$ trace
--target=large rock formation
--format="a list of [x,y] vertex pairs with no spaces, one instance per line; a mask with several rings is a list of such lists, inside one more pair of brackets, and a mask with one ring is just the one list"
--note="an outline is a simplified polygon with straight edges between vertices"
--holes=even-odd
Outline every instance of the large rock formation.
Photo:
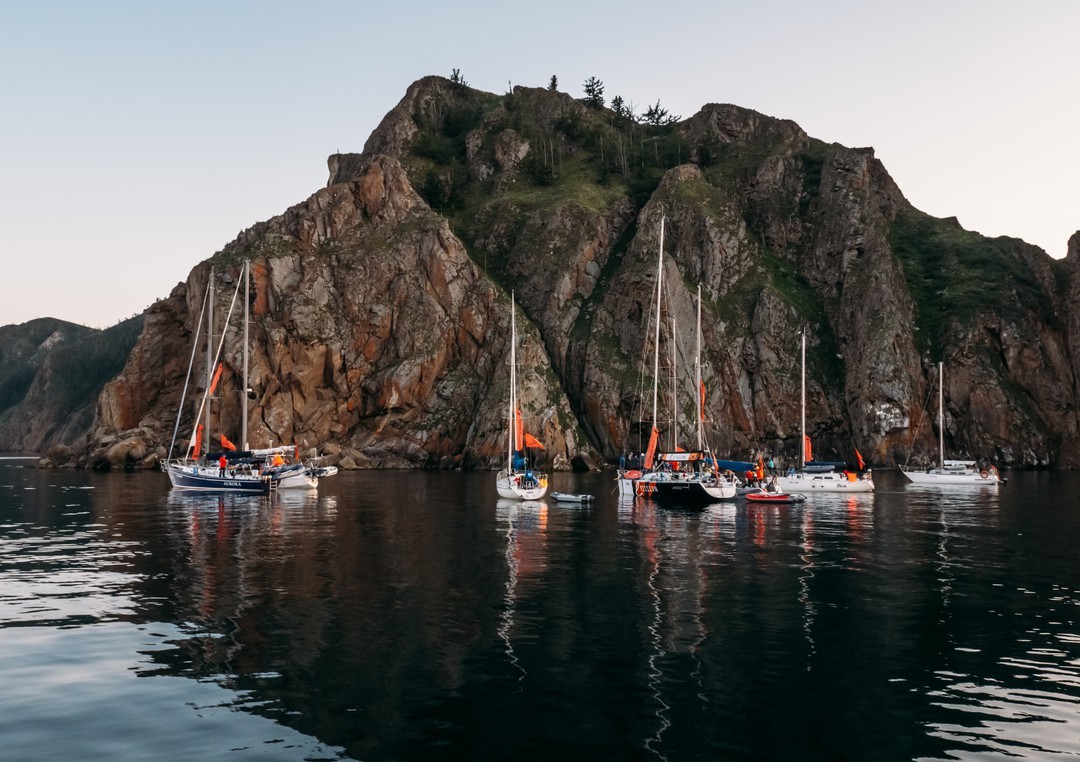
[[136,317],[105,330],[97,330],[49,318],[35,320],[19,325],[0,327],[0,452],[42,452],[53,446],[65,444],[63,461],[73,462],[75,455],[72,445],[85,447],[85,435],[93,422],[96,401],[105,383],[122,369],[141,329],[142,317]]
[[[212,261],[198,266],[188,281],[150,310],[144,335],[123,373],[105,388],[91,439],[96,445],[90,465],[112,460],[117,441],[140,441],[152,461],[165,456],[208,276],[218,278],[216,313],[227,315],[243,258],[253,261],[249,384],[257,396],[249,411],[249,443],[255,448],[296,441],[304,450],[317,446],[350,467],[468,467],[494,464],[504,452],[509,376],[509,297],[480,273],[446,223],[416,194],[398,160],[379,154],[358,165],[356,178],[329,187],[277,218],[249,229]],[[584,446],[535,331],[519,318],[520,406],[531,431],[548,443],[556,466],[568,464],[569,456]],[[236,438],[241,402],[242,324],[232,318],[224,344],[221,404],[212,415],[228,438]],[[185,447],[195,406],[181,420]]]
[[[879,465],[935,453],[936,363],[946,363],[946,444],[952,454],[990,457],[1003,466],[1080,466],[1077,372],[1080,367],[1080,234],[1061,263],[1019,240],[985,238],[914,210],[870,149],[851,149],[814,140],[793,123],[730,105],[709,105],[679,124],[651,126],[548,90],[521,88],[500,97],[432,76],[415,83],[367,141],[363,153],[331,156],[329,185],[281,215],[248,229],[147,312],[144,330],[124,369],[101,393],[82,461],[93,466],[150,465],[167,453],[208,278],[217,279],[217,311],[224,315],[245,259],[253,264],[250,437],[253,446],[292,441],[329,452],[347,467],[492,467],[505,448],[510,290],[519,304],[521,407],[557,467],[581,453],[600,460],[643,445],[642,419],[651,419],[652,347],[650,343],[661,220],[664,228],[663,400],[675,399],[683,443],[694,441],[697,290],[702,290],[706,435],[715,449],[738,456],[757,448],[792,453],[799,437],[799,333],[808,337],[808,429],[822,457],[850,458],[855,448]],[[234,318],[226,336],[220,426],[231,439],[239,432],[241,332]],[[189,435],[195,410],[189,394],[179,425]],[[672,404],[664,403],[665,434],[672,434]]]

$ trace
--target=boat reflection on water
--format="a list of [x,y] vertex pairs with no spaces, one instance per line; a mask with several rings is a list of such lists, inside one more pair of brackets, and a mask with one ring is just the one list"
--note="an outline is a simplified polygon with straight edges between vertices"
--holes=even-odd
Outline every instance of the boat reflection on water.
[[[188,638],[177,639],[173,644],[184,652],[189,676],[216,681],[235,667],[234,660],[253,647],[252,628],[245,623],[282,590],[278,580],[287,577],[295,582],[317,571],[304,561],[314,553],[320,538],[333,538],[337,498],[310,490],[289,490],[268,496],[248,495],[241,493],[199,493],[171,490],[164,499],[176,548],[173,574],[184,593],[178,600]],[[312,616],[305,622],[296,622],[306,638],[319,639],[318,616]]]
[[[707,726],[709,709],[703,675],[702,648],[710,632],[707,622],[709,589],[708,558],[717,552],[717,542],[725,523],[733,520],[737,508],[732,504],[717,503],[702,510],[673,510],[642,499],[632,502],[620,500],[618,504],[619,517],[634,529],[641,566],[639,586],[645,662],[642,667],[654,719],[641,743],[652,754],[664,759],[663,751],[676,721],[681,728]],[[688,703],[672,694],[668,681],[674,675],[688,676],[698,686],[693,693],[699,699]]]
[[500,498],[496,504],[497,523],[506,536],[505,555],[507,573],[502,610],[498,627],[498,635],[504,644],[504,650],[509,662],[517,674],[518,692],[522,691],[528,674],[514,649],[515,621],[518,611],[519,597],[526,594],[531,580],[542,574],[547,568],[546,543],[546,533],[548,517],[548,506],[543,501],[535,501]]
[[[1017,474],[1004,491],[907,489],[898,474],[882,473],[873,495],[815,495],[799,506],[720,504],[693,512],[616,499],[607,474],[555,475],[552,488],[597,495],[589,509],[539,502],[495,502],[488,473],[343,473],[318,494],[262,496],[175,494],[162,474],[110,474],[0,468],[1,612],[0,727],[10,759],[154,759],[173,746],[199,759],[531,759],[543,754],[577,762],[596,759],[947,759],[1010,756],[1035,760],[1075,756],[1080,720],[1080,570],[1079,474]],[[103,723],[139,730],[102,739]]]

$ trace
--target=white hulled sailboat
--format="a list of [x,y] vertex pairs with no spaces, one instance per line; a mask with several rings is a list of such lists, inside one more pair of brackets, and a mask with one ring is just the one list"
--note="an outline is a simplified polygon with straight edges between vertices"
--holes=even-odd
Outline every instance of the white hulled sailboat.
[[[315,469],[302,463],[294,446],[282,446],[250,451],[247,446],[248,360],[248,335],[250,280],[250,263],[244,262],[243,279],[237,283],[216,350],[213,340],[214,273],[210,272],[202,309],[197,326],[194,344],[168,456],[160,465],[175,489],[220,492],[264,493],[287,488],[315,488],[318,482]],[[244,323],[241,445],[238,450],[223,434],[219,435],[221,448],[219,452],[209,454],[210,418],[210,404],[223,370],[222,358],[225,336],[237,301],[241,282],[244,286]],[[207,382],[192,437],[183,456],[175,459],[173,453],[204,318],[207,325]]]
[[790,469],[787,473],[776,476],[776,483],[780,490],[787,492],[869,493],[874,491],[874,484],[869,470],[861,473],[845,470],[837,471],[837,464],[812,462],[810,440],[806,433],[806,334],[802,332],[801,340],[800,459],[800,466],[798,470]]
[[496,488],[500,497],[509,499],[530,500],[539,500],[547,493],[548,481],[546,474],[531,467],[528,456],[528,449],[542,446],[537,440],[525,432],[518,405],[516,383],[516,306],[512,292],[511,299],[510,395],[508,414],[507,466],[498,472],[496,480]]
[[944,456],[944,415],[943,392],[943,363],[939,362],[938,399],[939,458],[937,467],[921,470],[911,469],[900,465],[900,470],[910,483],[922,485],[1000,485],[1005,483],[994,466],[988,464],[980,466],[976,460],[946,460]]

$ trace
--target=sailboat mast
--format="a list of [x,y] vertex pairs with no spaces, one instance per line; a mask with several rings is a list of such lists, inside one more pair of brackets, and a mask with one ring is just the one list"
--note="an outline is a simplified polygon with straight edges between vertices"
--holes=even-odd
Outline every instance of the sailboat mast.
[[656,324],[654,342],[654,378],[653,401],[653,430],[657,429],[658,423],[658,390],[659,356],[660,328],[661,319],[660,315],[662,287],[663,248],[664,240],[664,217],[661,218],[657,279],[656,318]]
[[805,468],[806,462],[806,341],[805,330],[801,334],[801,416],[800,425],[801,439],[799,444],[800,452],[800,463],[802,468]]
[[[214,272],[211,268],[209,275],[209,296],[207,334],[206,388],[207,392],[207,401],[205,412],[204,434],[202,441],[204,452],[208,449],[208,442],[211,435],[211,417],[212,397],[211,388],[214,371],[214,307],[215,303]],[[196,452],[193,457],[199,458],[202,453]]]
[[244,264],[244,316],[243,339],[243,376],[241,392],[242,404],[242,419],[241,450],[249,450],[248,437],[248,400],[249,356],[249,318],[250,296],[250,261],[246,260]]
[[512,307],[511,312],[512,322],[510,361],[510,398],[508,418],[509,423],[508,432],[508,450],[507,473],[513,473],[513,449],[516,427],[515,413],[516,405],[516,309],[514,295],[512,291]]
[[944,424],[943,401],[943,363],[939,361],[939,468],[944,468]]
[[672,372],[671,395],[672,421],[672,452],[678,451],[678,427],[677,420],[678,412],[677,389],[677,368],[676,370],[677,358],[676,323],[673,315],[672,320]]
[[701,392],[702,386],[701,361],[701,287],[699,282],[697,290],[696,348],[695,396],[697,400],[697,449],[700,453],[703,449],[703,421],[704,415]]

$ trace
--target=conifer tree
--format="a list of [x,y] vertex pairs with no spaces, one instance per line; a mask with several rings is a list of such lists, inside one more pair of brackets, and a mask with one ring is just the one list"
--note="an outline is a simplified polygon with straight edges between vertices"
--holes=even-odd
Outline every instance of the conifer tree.
[[595,77],[590,77],[584,84],[585,99],[587,104],[596,108],[602,108],[604,105],[604,96],[603,98],[604,87],[603,83]]

